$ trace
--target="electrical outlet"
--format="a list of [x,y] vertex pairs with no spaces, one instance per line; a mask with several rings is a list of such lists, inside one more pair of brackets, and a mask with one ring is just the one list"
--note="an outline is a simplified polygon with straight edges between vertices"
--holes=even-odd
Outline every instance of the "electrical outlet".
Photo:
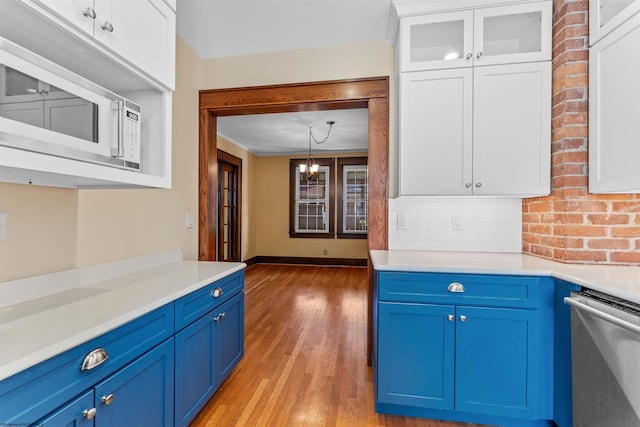
[[7,229],[8,215],[6,211],[2,211],[1,213],[0,211],[0,240],[7,240]]
[[451,226],[452,230],[462,230],[463,228],[463,219],[462,215],[458,214],[453,214],[451,220]]
[[323,250],[323,255],[327,255],[328,254],[328,250],[324,249],[326,250]]
[[397,229],[402,230],[406,230],[407,226],[407,214],[405,213],[398,213],[397,216]]

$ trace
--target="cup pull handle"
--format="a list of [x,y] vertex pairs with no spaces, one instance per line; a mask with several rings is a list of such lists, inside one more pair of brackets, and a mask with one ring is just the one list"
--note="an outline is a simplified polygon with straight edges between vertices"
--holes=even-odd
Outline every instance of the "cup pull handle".
[[458,282],[453,282],[451,283],[450,283],[447,289],[449,292],[456,293],[464,293],[465,291],[464,285]]

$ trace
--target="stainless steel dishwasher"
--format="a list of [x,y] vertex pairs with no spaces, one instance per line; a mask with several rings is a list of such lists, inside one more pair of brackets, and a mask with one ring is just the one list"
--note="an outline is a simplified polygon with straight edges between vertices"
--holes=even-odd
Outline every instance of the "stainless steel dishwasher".
[[572,292],[570,297],[564,299],[571,307],[573,408],[574,427],[640,427],[640,305],[588,289],[577,292]]

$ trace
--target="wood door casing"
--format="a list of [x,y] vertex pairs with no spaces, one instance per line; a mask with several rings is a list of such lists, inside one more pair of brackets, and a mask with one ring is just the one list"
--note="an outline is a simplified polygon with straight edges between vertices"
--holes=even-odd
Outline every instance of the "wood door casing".
[[216,240],[217,190],[218,186],[217,165],[216,117],[223,116],[287,112],[360,108],[368,108],[369,163],[372,167],[369,176],[369,208],[368,249],[388,249],[388,186],[389,154],[389,76],[369,78],[222,89],[200,90],[199,151],[199,260],[215,260],[217,249]]

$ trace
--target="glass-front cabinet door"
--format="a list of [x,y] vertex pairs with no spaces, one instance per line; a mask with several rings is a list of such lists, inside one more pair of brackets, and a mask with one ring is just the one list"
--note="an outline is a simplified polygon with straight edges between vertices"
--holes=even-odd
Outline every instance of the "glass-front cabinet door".
[[472,65],[473,47],[473,11],[432,14],[403,18],[401,22],[401,72],[431,69],[439,69],[463,67]]
[[551,60],[552,8],[552,2],[537,2],[525,4],[476,9],[474,13],[474,65],[488,65]]
[[401,47],[401,72],[435,69],[442,69],[475,66],[551,60],[552,8],[552,1],[537,2],[484,8],[472,10],[427,14],[402,18],[400,39]]
[[589,0],[589,46],[593,46],[594,44],[630,18],[632,16],[640,11],[640,0]]

